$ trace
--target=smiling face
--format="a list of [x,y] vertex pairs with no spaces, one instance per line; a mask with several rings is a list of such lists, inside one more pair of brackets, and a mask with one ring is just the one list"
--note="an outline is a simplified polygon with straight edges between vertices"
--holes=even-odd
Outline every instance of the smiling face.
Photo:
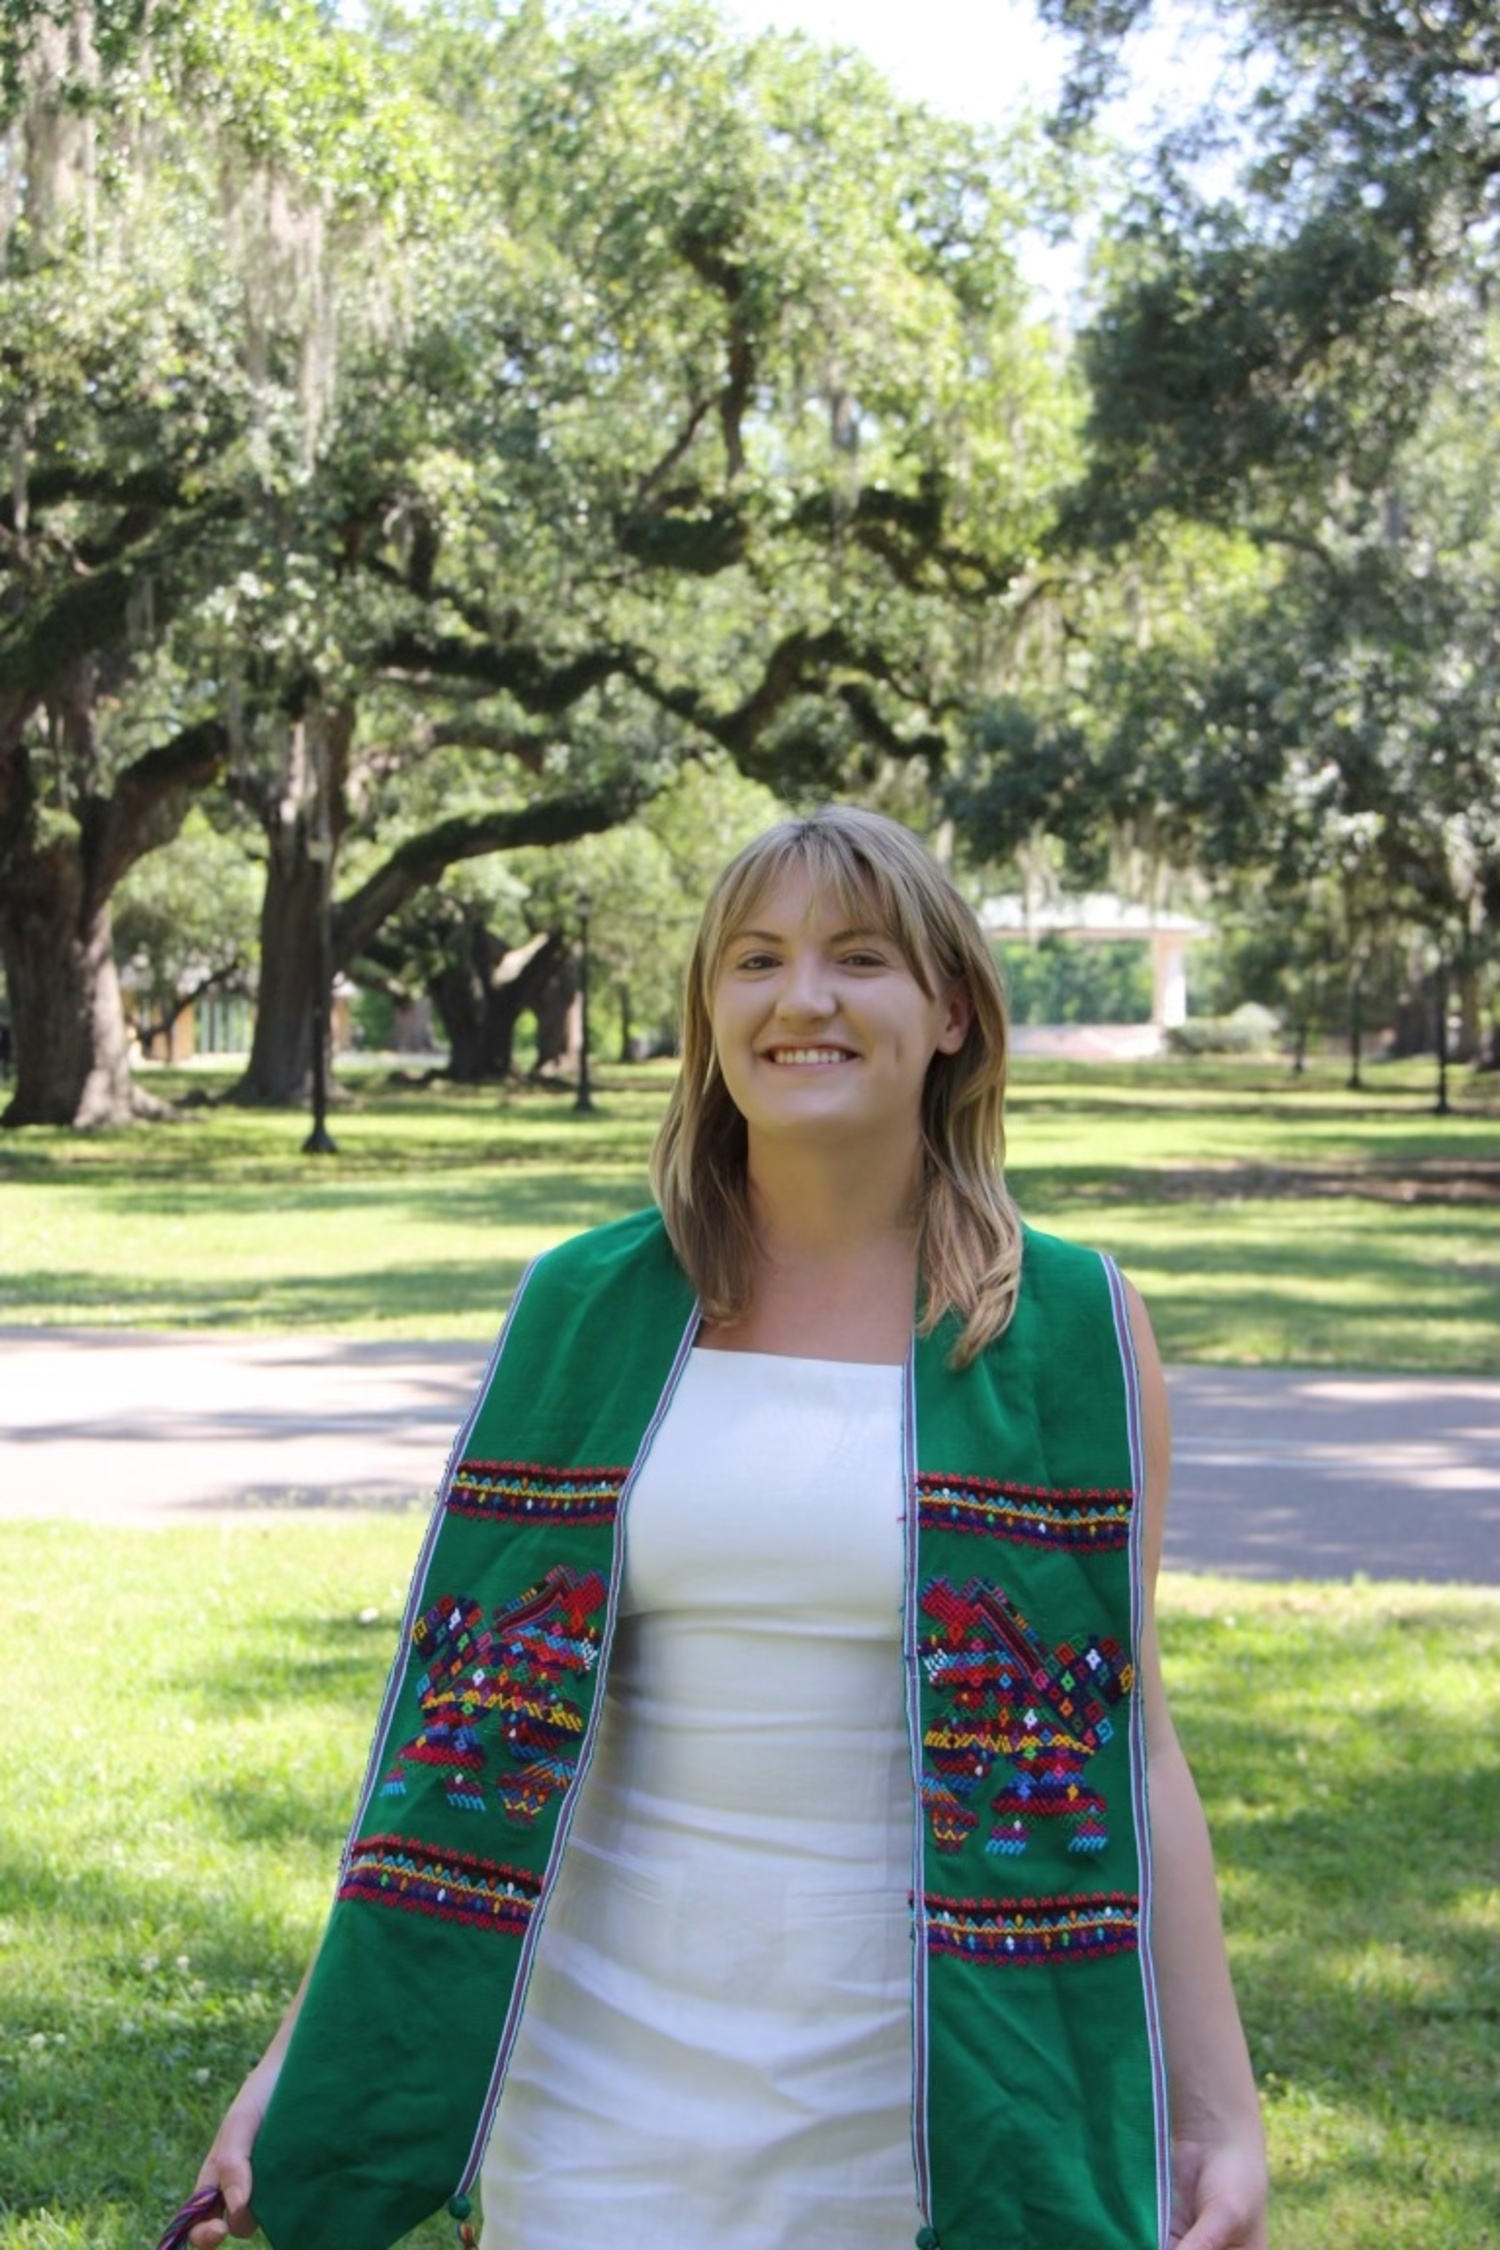
[[742,923],[728,931],[712,986],[712,1026],[716,1055],[728,1092],[747,1124],[751,1140],[817,1137],[908,1147],[914,1159],[920,1147],[922,1090],[934,1054],[957,1052],[967,1034],[971,1008],[963,985],[928,992],[898,944],[858,906],[852,908],[832,890],[817,888],[806,870],[789,870],[752,902]]

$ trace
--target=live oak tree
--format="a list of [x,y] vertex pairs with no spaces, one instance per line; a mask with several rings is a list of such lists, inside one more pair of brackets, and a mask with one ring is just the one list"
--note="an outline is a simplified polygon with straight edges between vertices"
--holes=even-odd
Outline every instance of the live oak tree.
[[57,0],[0,10],[0,94],[5,110],[0,402],[10,476],[0,516],[0,943],[14,1031],[17,1086],[5,1122],[111,1122],[142,1106],[131,1088],[111,938],[111,898],[129,868],[176,833],[191,802],[231,766],[251,715],[280,688],[262,650],[239,646],[213,602],[252,569],[269,536],[283,466],[304,457],[323,402],[333,337],[316,287],[319,232],[338,212],[335,194],[299,200],[285,189],[292,153],[377,104],[375,88],[325,67],[322,103],[307,99],[310,60],[327,61],[294,8],[273,22],[246,0],[152,10],[120,0]]
[[[81,338],[64,368],[22,354],[11,393],[13,603],[0,645],[0,921],[21,1066],[11,1121],[119,1116],[130,1102],[109,967],[108,898],[124,866],[173,830],[193,792],[222,785],[263,824],[267,870],[257,1031],[244,1098],[293,1099],[308,1071],[315,928],[328,902],[334,965],[356,962],[391,915],[464,857],[573,837],[627,817],[685,757],[717,748],[756,779],[816,791],[942,763],[983,611],[1032,569],[1052,480],[1051,363],[1015,279],[1016,167],[980,138],[897,103],[871,73],[794,41],[735,42],[696,9],[646,16],[372,9],[358,35],[291,0],[272,17],[232,0],[117,17],[100,4],[69,11],[62,48],[20,7],[10,16],[13,115],[85,118],[95,185],[40,257],[30,216],[50,207],[36,158],[16,157],[11,309],[44,288],[52,330]],[[71,947],[74,990],[60,1006],[46,929]],[[130,415],[95,412],[106,375]],[[76,1025],[62,1057],[43,1025]]]
[[[1500,188],[1500,125],[1492,95],[1500,57],[1500,18],[1479,0],[1211,1],[1206,9],[1255,66],[1246,110],[1185,125],[1145,165],[1097,267],[1095,315],[1081,347],[1090,394],[1088,467],[1063,508],[1068,537],[1081,552],[1129,556],[1144,534],[1160,543],[1190,519],[1255,542],[1267,559],[1263,600],[1245,605],[1214,651],[1156,652],[1158,708],[1182,760],[1178,805],[1207,807],[1198,847],[1245,895],[1258,887],[1270,918],[1302,909],[1340,938],[1354,1024],[1371,953],[1406,930],[1414,963],[1461,983],[1475,1043],[1482,975],[1493,977],[1500,903],[1500,748],[1493,727],[1495,337],[1490,309]],[[1089,114],[1147,0],[1042,0],[1044,14],[1080,36],[1071,114]],[[1130,730],[1125,711],[1100,723],[1117,738]]]
[[[895,104],[871,75],[786,41],[735,47],[702,12],[680,9],[641,23],[574,17],[563,39],[535,11],[506,20],[490,38],[442,16],[399,25],[462,150],[466,213],[414,331],[416,366],[394,397],[427,383],[396,493],[380,491],[352,541],[351,574],[377,586],[390,617],[375,669],[394,726],[414,701],[441,710],[436,739],[474,784],[485,748],[507,779],[606,774],[624,812],[688,757],[722,751],[749,776],[812,790],[862,783],[886,767],[938,761],[969,616],[1026,565],[1046,471],[1017,460],[1020,419],[1044,380],[1011,267],[1012,198],[992,150]],[[336,951],[348,958],[354,917],[335,910]],[[398,745],[384,745],[383,770],[411,772]],[[465,275],[456,312],[447,280]]]
[[[1500,16],[1481,0],[1203,0],[1203,11],[1251,66],[1250,90],[1239,109],[1191,118],[1141,167],[1115,235],[1086,352],[1095,391],[1089,501],[1097,509],[1109,484],[1127,520],[1161,504],[1200,514],[1267,503],[1269,526],[1311,531],[1292,503],[1316,510],[1334,473],[1373,491],[1419,421],[1468,324],[1470,300],[1494,265],[1493,223],[1500,209],[1500,123],[1492,93],[1500,62]],[[1042,15],[1079,38],[1071,113],[1088,115],[1117,68],[1125,33],[1151,15],[1151,0],[1040,0]]]
[[[200,477],[205,455],[216,445],[214,387],[193,382],[194,406],[180,417],[167,411],[174,374],[199,376],[206,339],[175,274],[153,292],[126,271],[119,226],[108,223],[97,99],[105,67],[91,11],[9,8],[0,21],[0,73],[9,124],[4,159],[8,209],[0,386],[9,474],[0,532],[5,602],[0,634],[0,931],[18,1069],[11,1123],[60,1115],[86,1123],[119,1115],[129,1102],[126,1050],[111,948],[109,895],[135,858],[175,830],[193,790],[211,775],[223,751],[223,730],[209,711],[177,710],[160,729],[107,743],[103,711],[117,697],[147,605],[164,625],[189,594],[197,546],[214,536],[217,495]],[[86,262],[95,288],[82,297],[77,283]],[[134,58],[140,41],[125,34],[124,52]],[[118,434],[106,453],[99,430]]]

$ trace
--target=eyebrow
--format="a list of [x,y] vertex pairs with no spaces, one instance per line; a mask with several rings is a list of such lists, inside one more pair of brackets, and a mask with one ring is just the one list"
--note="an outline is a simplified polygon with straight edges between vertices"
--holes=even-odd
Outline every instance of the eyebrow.
[[[896,944],[897,940],[889,932],[874,925],[863,925],[843,929],[830,934],[826,942],[830,944],[839,944],[858,938],[875,938],[884,943]],[[740,929],[732,934],[728,942],[732,944],[744,942],[749,939],[759,939],[778,943],[783,941],[784,933],[763,928]]]

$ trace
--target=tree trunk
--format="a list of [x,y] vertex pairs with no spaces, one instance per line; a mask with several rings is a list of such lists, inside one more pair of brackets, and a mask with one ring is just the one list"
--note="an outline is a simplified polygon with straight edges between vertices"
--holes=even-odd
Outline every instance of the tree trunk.
[[1472,961],[1466,961],[1457,976],[1457,993],[1459,1009],[1459,1036],[1453,1059],[1465,1062],[1475,1062],[1480,1056],[1483,1034],[1483,1014],[1481,980],[1478,968]]
[[317,919],[322,900],[321,868],[306,851],[309,839],[305,819],[293,818],[272,835],[261,921],[261,956],[252,1045],[245,1072],[229,1098],[247,1106],[300,1106],[307,1101],[311,1081],[314,984],[318,954]]
[[28,870],[32,879],[22,890],[8,889],[0,919],[0,943],[11,1007],[16,1088],[0,1122],[8,1127],[35,1124],[94,1126],[122,1124],[139,1112],[160,1107],[135,1096],[130,1078],[128,1042],[112,948],[109,902],[86,909],[76,854],[57,849]]
[[491,980],[506,952],[502,943],[481,922],[467,924],[462,951],[450,957],[428,984],[428,992],[443,1022],[449,1041],[449,1075],[458,1083],[478,1084],[490,1075],[507,1075],[511,1066],[510,1027],[492,1021]]
[[582,1007],[577,967],[559,943],[559,956],[552,973],[537,998],[535,1009],[537,1028],[537,1071],[550,1073],[577,1069],[582,1045]]
[[199,725],[146,753],[119,773],[108,796],[92,786],[98,753],[93,732],[96,668],[87,658],[68,667],[47,707],[54,766],[61,762],[73,783],[69,813],[43,802],[28,727],[34,713],[21,705],[0,724],[0,946],[10,998],[17,1087],[0,1123],[99,1126],[165,1113],[165,1107],[132,1087],[121,996],[112,951],[110,901],[120,879],[140,856],[176,835],[193,793],[218,771],[225,749],[224,731],[212,722]]
[[472,923],[465,955],[450,960],[428,986],[448,1032],[450,1044],[449,1075],[461,1083],[477,1083],[511,1076],[514,1070],[514,1039],[520,1017],[530,1011],[541,1013],[547,995],[567,961],[563,940],[556,932],[541,933],[522,946],[509,949],[485,926]]
[[1361,967],[1356,966],[1351,973],[1348,988],[1348,1037],[1350,1068],[1346,1084],[1348,1090],[1363,1090],[1362,1061],[1363,1037],[1363,976]]
[[507,1071],[512,1067],[515,1029],[521,1015],[532,1012],[537,1022],[539,1060],[545,1048],[544,1024],[549,998],[561,981],[571,993],[576,983],[572,962],[561,932],[547,931],[506,955],[492,981],[490,1009],[492,1022],[502,1022]]
[[1433,1015],[1431,997],[1426,988],[1413,983],[1394,1010],[1391,1052],[1393,1059],[1407,1059],[1433,1050]]
[[251,1051],[245,1071],[228,1099],[245,1106],[296,1107],[308,1102],[312,1076],[314,1019],[320,958],[320,919],[327,911],[333,861],[318,858],[320,845],[333,855],[343,823],[343,790],[353,723],[352,709],[326,709],[315,702],[287,733],[282,789],[264,813],[268,842],[267,880],[261,915],[261,959]]

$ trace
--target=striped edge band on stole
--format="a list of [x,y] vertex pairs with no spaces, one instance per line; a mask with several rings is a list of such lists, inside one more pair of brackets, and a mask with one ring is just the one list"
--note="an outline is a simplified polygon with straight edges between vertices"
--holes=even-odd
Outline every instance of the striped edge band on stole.
[[[540,1889],[537,1907],[527,1928],[510,2004],[500,2036],[493,2070],[468,2156],[455,2192],[466,2195],[477,2179],[503,2089],[535,1963],[536,1952],[554,1880],[564,1852],[597,1743],[604,1707],[603,1690],[595,1695],[585,1736],[579,1748],[575,1780],[567,1793]],[[623,1575],[625,1550],[624,1527],[630,1496],[651,1449],[691,1353],[701,1316],[695,1299],[654,1410],[617,1497],[615,1512],[616,1537],[602,1644],[606,1651],[613,1644]]]
[[1140,1800],[1138,1401],[1122,1355],[1112,1286],[1099,1254],[1026,1229],[1020,1297],[1009,1328],[966,1367],[953,1367],[937,1331],[915,1343],[906,1672],[921,1713],[913,1744],[924,1879],[914,1890],[920,2184],[930,2249],[996,2250],[1162,2250],[1161,2102],[1153,2025],[1144,2006],[1140,1954]]
[[[697,1326],[691,1293],[654,1214],[642,1214],[547,1253],[524,1273],[472,1409],[457,1435],[418,1561],[327,1928],[257,2145],[257,2210],[273,2250],[385,2250],[445,2203],[463,2199],[480,2166],[554,1874],[602,1718],[604,1678],[624,1567],[618,1505],[662,1415]],[[567,1468],[603,1458],[630,1469]]]
[[[1168,2250],[1171,2220],[1171,2161],[1168,2092],[1159,1998],[1154,1966],[1152,1936],[1153,1867],[1145,1736],[1144,1693],[1133,1698],[1129,1724],[1140,1897],[1139,1920],[1141,1941],[1138,1950],[1152,2067],[1158,2194],[1158,2228],[1161,2250]],[[1140,1371],[1123,1278],[1113,1258],[1101,1254],[1107,1277],[1125,1384],[1132,1478],[1137,1500],[1131,1525],[1130,1560],[1133,1648],[1139,1649],[1144,1620],[1144,1535],[1146,1480]]]
[[901,1442],[904,1503],[903,1670],[912,1796],[913,1873],[911,1894],[913,1915],[911,2037],[912,2059],[911,2137],[918,2207],[927,2230],[931,2228],[931,2188],[928,2119],[928,2018],[927,2013],[928,1935],[925,1878],[925,1817],[920,1786],[923,1760],[918,1631],[920,1517],[917,1499],[915,1367],[915,1339],[909,1348],[903,1373]]
[[[353,1816],[340,1856],[332,1908],[309,1979],[309,1995],[340,1912],[359,1903],[377,1906],[382,1917],[394,1910],[396,1923],[412,1917],[433,1928],[484,1930],[479,1943],[520,1937],[534,1910],[536,1880],[520,1867],[470,1854],[425,1846],[410,1838],[370,1833],[365,1826],[380,1785],[386,1750],[405,1685],[424,1590],[444,1524],[451,1486],[517,1323],[539,1260],[532,1260],[523,1271],[468,1410],[453,1439],[411,1574],[398,1639],[384,1691]],[[276,2122],[278,2096],[299,2054],[295,2032],[254,2151],[257,2174],[256,2205],[272,2250],[345,2250],[352,2238],[367,2246],[373,2238],[363,2229],[352,2237],[339,2178],[306,2180],[298,2170],[289,2195],[270,2143]],[[292,2104],[294,2139],[316,2109],[316,2079],[310,2095],[304,2086]],[[287,2208],[294,2212],[316,2208],[318,2242],[309,2240],[314,2222],[281,2224]],[[305,2140],[294,2161],[307,2163]]]

